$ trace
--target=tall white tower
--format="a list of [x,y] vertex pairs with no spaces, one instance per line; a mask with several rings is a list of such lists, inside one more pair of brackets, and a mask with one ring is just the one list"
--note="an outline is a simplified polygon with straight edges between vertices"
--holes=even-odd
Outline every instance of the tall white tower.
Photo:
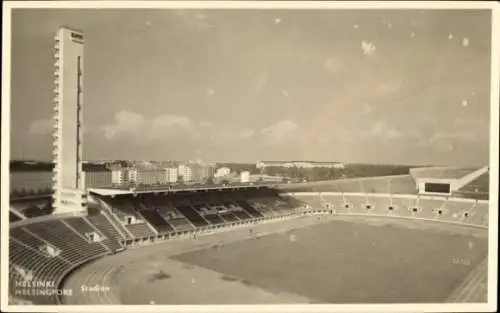
[[86,210],[86,196],[83,179],[82,168],[82,115],[83,53],[84,41],[83,32],[63,27],[57,31],[55,48],[56,68],[55,73],[56,77],[55,82],[56,86],[55,91],[53,147],[54,168],[53,173],[54,205],[54,214]]

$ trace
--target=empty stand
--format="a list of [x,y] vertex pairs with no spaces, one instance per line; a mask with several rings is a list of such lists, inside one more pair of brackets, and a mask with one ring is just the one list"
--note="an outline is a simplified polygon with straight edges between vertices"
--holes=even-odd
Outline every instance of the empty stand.
[[131,224],[125,225],[126,229],[131,233],[132,233],[134,237],[139,238],[144,237],[148,237],[154,235],[155,235],[150,229],[146,223],[138,223],[134,224]]
[[191,207],[192,206],[186,205],[177,206],[177,208],[195,227],[201,227],[209,225],[210,224]]
[[241,200],[236,202],[239,206],[245,210],[251,217],[258,218],[262,217],[262,214],[245,201],[243,200]]
[[176,231],[185,231],[194,229],[194,227],[184,218],[176,218],[168,220],[170,224],[174,229]]
[[225,221],[230,222],[230,223],[239,221],[239,220],[233,213],[229,212],[225,213],[221,213],[220,215]]
[[410,175],[404,175],[400,176],[396,176],[389,178],[389,193],[394,194],[416,194],[417,192],[417,188],[413,179]]
[[[23,228],[61,250],[61,256],[74,263],[77,263],[84,260],[90,259],[98,255],[106,254],[108,252],[103,246],[98,243],[90,243],[88,242],[78,234],[67,227],[59,220],[44,221],[46,222],[27,225]],[[82,249],[82,247],[86,247],[86,249]]]
[[157,232],[161,233],[170,232],[174,230],[170,224],[155,210],[141,210],[140,213],[156,230]]

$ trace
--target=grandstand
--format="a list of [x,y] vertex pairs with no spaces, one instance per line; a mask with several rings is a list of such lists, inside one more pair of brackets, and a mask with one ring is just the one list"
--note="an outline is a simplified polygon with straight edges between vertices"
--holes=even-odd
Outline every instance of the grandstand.
[[[70,271],[91,260],[119,252],[129,247],[184,237],[190,238],[204,233],[223,232],[246,225],[289,216],[295,217],[320,213],[327,214],[357,216],[372,216],[434,221],[483,228],[488,227],[488,204],[482,200],[418,195],[353,192],[286,192],[267,187],[249,187],[244,189],[199,190],[195,191],[190,190],[159,194],[154,192],[139,194],[121,194],[111,195],[105,190],[102,195],[92,193],[96,200],[87,213],[79,216],[42,216],[11,221],[10,240],[10,270],[11,290],[20,289],[14,285],[19,279],[20,271],[30,271],[35,279],[60,283]],[[60,297],[29,296],[22,298],[36,304],[59,303]],[[52,254],[44,252],[43,246],[51,248]],[[93,237],[99,238],[94,242]]]

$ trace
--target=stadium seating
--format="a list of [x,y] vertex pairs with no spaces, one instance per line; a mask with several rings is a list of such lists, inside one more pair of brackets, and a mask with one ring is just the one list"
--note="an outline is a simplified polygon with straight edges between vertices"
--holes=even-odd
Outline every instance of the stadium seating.
[[[9,254],[9,273],[11,290],[22,292],[23,287],[20,282],[30,278],[39,282],[51,282],[56,286],[68,271],[85,262],[110,253],[122,247],[116,242],[117,238],[100,230],[98,226],[90,222],[84,217],[66,217],[67,218],[41,220],[25,224],[14,225],[10,227]],[[21,296],[35,304],[55,304],[57,298],[31,294]],[[103,241],[93,241],[85,235],[89,233],[98,233]]]
[[244,200],[240,200],[235,203],[245,210],[248,214],[249,215],[254,218],[259,218],[263,216],[259,211],[254,208]]
[[371,196],[373,197],[368,196],[367,200],[370,206],[373,213],[374,214],[378,214],[383,215],[392,213],[389,208],[391,203],[389,197],[383,197]]
[[150,225],[154,227],[158,233],[163,233],[170,232],[174,230],[170,224],[155,210],[140,210],[139,212],[144,219],[148,221]]
[[388,178],[390,183],[389,184],[389,193],[394,194],[416,194],[417,192],[417,188],[414,181],[410,175],[403,175],[399,176],[396,176]]
[[125,225],[126,228],[135,238],[148,237],[156,234],[150,229],[146,223],[140,222],[138,223]]
[[96,214],[89,214],[86,218],[102,233],[108,238],[123,239],[127,239],[133,236],[118,222],[114,223],[114,225],[107,219],[103,212],[100,212]]
[[338,190],[345,193],[358,192],[363,192],[363,190],[362,183],[360,179],[348,179],[344,180],[339,180],[337,183]]
[[489,172],[488,172],[481,175],[461,188],[457,191],[455,193],[457,196],[478,199],[483,199],[487,200],[489,197]]
[[[281,195],[274,191],[264,191],[251,190],[238,192],[204,193],[196,194],[188,193],[177,195],[118,196],[111,198],[103,198],[104,203],[85,216],[58,218],[34,222],[12,221],[9,244],[10,250],[9,278],[14,282],[22,278],[23,272],[31,271],[38,280],[60,281],[67,271],[82,263],[97,257],[124,249],[120,242],[133,243],[143,243],[158,236],[164,238],[185,238],[197,232],[214,231],[224,225],[234,225],[266,217],[270,219],[291,214],[308,205],[309,210],[322,211],[334,210],[339,214],[353,213],[422,218],[468,224],[488,226],[488,202],[450,198],[428,197],[404,194],[406,189],[414,191],[415,186],[408,175],[389,178],[374,180],[346,180],[337,185],[339,190],[353,190],[357,193],[320,193]],[[55,299],[44,297],[24,297],[38,304],[52,304]],[[90,233],[98,233],[102,239],[95,242],[86,237]],[[134,216],[137,222],[126,225],[124,216]],[[391,194],[383,195],[384,186],[390,186]],[[375,190],[376,194],[364,193],[359,190]],[[43,247],[51,247],[54,254],[47,253]],[[395,187],[401,184],[405,186]]]
[[209,222],[201,216],[189,205],[180,205],[176,207],[179,211],[181,213],[196,227],[201,227],[209,225]]
[[194,229],[195,227],[190,224],[189,221],[184,218],[175,218],[169,220],[169,224],[174,228],[174,231],[186,231]]
[[64,222],[78,232],[81,236],[85,236],[86,233],[90,233],[94,232],[98,233],[101,238],[101,243],[107,247],[111,252],[121,249],[121,246],[117,243],[116,238],[118,237],[113,237],[109,234],[107,235],[94,226],[85,218],[69,218],[62,221]]
[[233,213],[229,212],[225,213],[220,213],[221,218],[222,218],[226,221],[230,223],[239,221],[238,217],[236,217]]
[[[22,294],[23,290],[22,283],[26,279],[25,275],[33,275],[31,279],[38,281],[53,282],[57,282],[63,277],[64,273],[72,267],[72,264],[60,258],[49,258],[45,256],[32,247],[15,239],[11,238],[9,241],[9,290],[17,296],[21,296],[35,304],[52,304],[56,303],[55,296],[42,296],[31,293]],[[15,293],[21,293],[20,295]]]
[[[31,232],[35,236],[49,243],[57,248],[61,249],[61,256],[73,263],[77,263],[83,260],[90,259],[98,255],[107,253],[106,249],[99,243],[90,243],[69,228],[59,220],[52,220],[41,223],[37,223],[26,225],[25,229]],[[88,249],[81,249],[82,246]]]

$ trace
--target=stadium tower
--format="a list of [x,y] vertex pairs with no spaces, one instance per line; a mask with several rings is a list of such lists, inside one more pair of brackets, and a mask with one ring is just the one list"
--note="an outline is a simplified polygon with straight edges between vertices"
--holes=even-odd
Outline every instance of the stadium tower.
[[54,118],[53,149],[54,166],[53,173],[53,196],[54,214],[69,213],[86,209],[86,193],[83,185],[82,164],[82,118],[83,48],[84,44],[82,32],[63,27],[59,29],[55,38],[56,42],[55,47],[56,68]]

